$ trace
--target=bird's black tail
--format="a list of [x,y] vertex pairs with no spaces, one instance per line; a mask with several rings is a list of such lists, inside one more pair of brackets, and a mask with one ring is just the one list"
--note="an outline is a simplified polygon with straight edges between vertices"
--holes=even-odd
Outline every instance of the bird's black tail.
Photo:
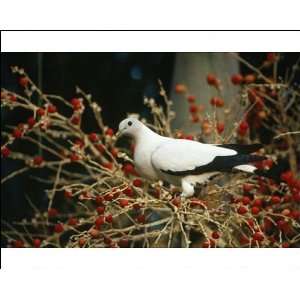
[[282,178],[281,180],[281,175],[285,170],[286,168],[281,164],[276,164],[274,163],[272,167],[269,169],[268,170],[260,169],[255,170],[254,173],[259,176],[265,177],[273,180],[277,183],[283,182]]

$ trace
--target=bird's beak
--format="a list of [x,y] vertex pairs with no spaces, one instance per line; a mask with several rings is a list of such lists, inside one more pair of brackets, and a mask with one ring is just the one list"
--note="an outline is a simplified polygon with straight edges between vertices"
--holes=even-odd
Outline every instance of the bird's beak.
[[115,133],[116,138],[118,138],[122,135],[122,131],[118,130],[116,134]]

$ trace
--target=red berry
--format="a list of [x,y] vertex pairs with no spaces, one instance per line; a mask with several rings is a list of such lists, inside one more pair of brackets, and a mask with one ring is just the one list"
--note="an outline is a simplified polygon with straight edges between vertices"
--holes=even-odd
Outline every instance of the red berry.
[[48,113],[56,113],[57,111],[57,109],[55,105],[50,104],[47,108]]
[[238,130],[239,135],[243,136],[246,135],[249,128],[249,126],[247,122],[246,121],[242,121],[239,125]]
[[243,214],[247,213],[248,209],[244,206],[240,206],[237,211],[238,213],[243,215]]
[[260,208],[256,206],[255,206],[251,208],[251,211],[253,215],[257,215],[260,211]]
[[86,239],[82,238],[81,237],[78,241],[79,246],[82,247],[86,244]]
[[207,83],[210,85],[217,87],[218,87],[220,82],[219,81],[214,74],[208,74],[206,80],[207,78]]
[[107,201],[112,201],[114,198],[114,194],[112,193],[108,193],[104,195],[104,200]]
[[89,136],[89,140],[94,143],[98,141],[99,139],[97,134],[95,133],[90,133]]
[[110,214],[105,217],[105,221],[108,223],[112,223],[113,221],[113,216]]
[[100,216],[95,220],[95,224],[98,229],[100,229],[101,225],[103,225],[105,223],[105,219],[104,216]]
[[116,148],[112,148],[111,151],[112,156],[116,158],[117,157],[119,152]]
[[248,218],[247,223],[250,228],[254,228],[255,226],[254,220],[253,219],[249,219]]
[[242,75],[240,74],[234,74],[233,76],[232,74],[231,81],[234,85],[240,85],[243,81],[244,79]]
[[263,225],[264,231],[268,231],[272,229],[273,225],[272,221],[270,219],[266,218],[264,218],[264,222]]
[[93,238],[97,238],[101,235],[100,234],[99,230],[95,229],[96,228],[92,228],[88,231],[89,233],[92,237]]
[[80,160],[80,157],[75,153],[71,153],[70,155],[70,159],[72,162],[76,162],[76,161]]
[[258,198],[254,200],[252,204],[252,206],[254,206],[261,207],[263,203],[262,200],[263,199]]
[[96,208],[98,214],[100,215],[104,214],[105,210],[105,206],[98,206],[97,209]]
[[223,107],[224,105],[224,100],[221,98],[217,98],[216,105],[218,107]]
[[72,115],[71,122],[71,123],[75,125],[79,125],[80,123],[80,117],[75,115],[73,117]]
[[108,128],[105,133],[105,134],[109,136],[113,136],[114,134],[114,133],[113,129],[109,128]]
[[17,139],[22,137],[23,133],[22,130],[21,130],[17,128],[15,128],[13,132],[13,136]]
[[16,95],[12,94],[9,95],[9,100],[12,102],[16,102],[17,100],[17,99]]
[[200,119],[199,120],[199,116],[195,115],[192,115],[192,122],[194,123],[198,123]]
[[219,133],[220,134],[224,131],[225,127],[225,126],[224,122],[218,122],[216,126],[218,134]]
[[144,224],[146,220],[146,218],[144,214],[140,215],[138,215],[136,219],[138,223]]
[[198,110],[198,106],[195,104],[191,104],[189,108],[190,113],[196,113]]
[[216,231],[212,232],[212,238],[217,239],[221,238],[220,237],[220,233]]
[[290,231],[290,226],[288,222],[284,220],[278,220],[277,223],[277,227],[284,232],[287,233]]
[[250,184],[246,184],[248,183],[244,184],[243,185],[243,189],[244,193],[248,193],[252,190],[254,186]]
[[68,225],[72,226],[76,226],[78,223],[78,219],[73,217],[71,217],[68,221]]
[[35,121],[34,117],[30,117],[27,119],[27,123],[31,129],[36,123],[36,119]]
[[210,101],[210,103],[212,106],[216,106],[217,105],[217,101],[218,97],[212,97]]
[[62,223],[57,223],[59,224],[55,224],[54,228],[54,232],[59,233],[60,233],[64,231],[64,227]]
[[96,147],[99,152],[102,153],[105,151],[105,147],[101,144],[97,144]]
[[281,198],[278,196],[274,195],[271,197],[271,201],[273,204],[277,204],[281,202]]
[[246,121],[242,121],[239,126],[240,129],[243,130],[248,130],[249,126],[247,122]]
[[29,79],[27,77],[23,76],[19,78],[19,83],[22,87],[26,87],[29,83]]
[[196,97],[191,95],[190,96],[189,95],[187,99],[189,103],[194,103],[196,99]]
[[134,193],[133,189],[132,188],[128,186],[123,192],[126,196],[131,197],[133,197]]
[[35,248],[39,248],[41,244],[41,240],[39,239],[34,239],[33,241],[33,245]]
[[242,202],[244,205],[248,205],[251,201],[251,199],[249,197],[245,196],[242,198]]
[[64,193],[64,197],[68,199],[72,198],[73,194],[72,196],[72,191],[69,190],[65,190]]
[[39,166],[44,162],[44,160],[42,156],[36,156],[35,158],[34,156],[33,163],[34,165]]
[[123,172],[126,174],[134,174],[135,172],[134,166],[130,163],[125,163],[123,167]]
[[291,211],[289,210],[291,209],[286,209],[288,208],[284,209],[281,211],[281,213],[282,215],[291,217],[292,215]]
[[172,200],[172,204],[177,207],[180,207],[181,205],[181,201],[179,197],[177,197]]
[[11,152],[9,148],[5,146],[4,145],[1,149],[1,153],[2,157],[6,158],[7,157],[9,156]]
[[18,248],[23,248],[25,246],[23,241],[21,240],[14,240],[13,243],[13,247]]
[[283,247],[281,248],[289,248],[290,246],[291,245],[287,242],[283,242],[281,246]]
[[37,113],[40,117],[41,116],[45,115],[45,110],[43,108],[39,108],[37,111]]
[[186,86],[183,84],[176,84],[175,87],[175,92],[179,94],[185,93],[187,90]]
[[294,176],[292,171],[285,171],[287,172],[283,172],[281,175],[281,179],[286,182],[290,182],[293,178],[294,180]]
[[105,168],[109,170],[112,170],[113,168],[113,163],[109,162],[105,162],[107,163],[102,163],[103,168]]
[[118,246],[122,248],[127,248],[129,246],[129,242],[128,239],[123,238],[118,241]]
[[48,216],[49,218],[53,218],[57,216],[58,214],[58,210],[54,208],[50,208],[48,211]]
[[129,205],[129,201],[126,199],[120,199],[119,201],[119,205],[123,208],[124,208]]
[[218,97],[212,97],[210,101],[210,104],[213,106],[219,107],[223,107],[224,105],[224,100],[222,98]]
[[72,100],[71,98],[71,103],[73,107],[73,110],[80,110],[82,107],[82,102],[81,100],[77,98],[73,98]]
[[254,241],[263,241],[264,239],[264,235],[260,232],[255,232],[252,237]]
[[270,159],[265,159],[267,160],[263,160],[262,163],[264,168],[269,168],[270,169],[273,165],[273,161]]
[[300,211],[295,210],[294,209],[291,213],[292,218],[296,220],[299,220],[300,218]]
[[141,187],[143,183],[143,181],[141,179],[137,178],[133,181],[133,185],[136,187]]

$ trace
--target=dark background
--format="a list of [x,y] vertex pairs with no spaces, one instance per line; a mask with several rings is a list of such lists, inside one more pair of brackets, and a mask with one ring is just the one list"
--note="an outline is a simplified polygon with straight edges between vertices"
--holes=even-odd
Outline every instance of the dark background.
[[[125,117],[127,112],[137,112],[146,117],[148,113],[142,102],[144,96],[158,98],[158,90],[157,78],[161,79],[167,92],[170,93],[176,53],[1,53],[1,87],[14,91],[21,92],[15,75],[11,74],[10,67],[16,65],[24,68],[33,80],[47,93],[62,95],[65,99],[70,99],[75,96],[75,86],[77,85],[86,92],[92,94],[94,99],[102,105],[104,122],[116,130],[119,121]],[[38,203],[48,203],[43,190],[43,186],[32,182],[27,173],[5,183],[1,190],[1,218],[8,221],[17,220],[28,216],[31,210],[25,197],[27,195]],[[1,128],[6,124],[15,125],[23,121],[26,115],[1,109]],[[281,54],[283,59],[279,66],[279,74],[285,77],[285,71],[294,64],[299,57],[298,53]],[[1,178],[22,166],[19,162],[8,159],[1,160]],[[260,65],[266,57],[266,53],[243,53],[240,55],[254,65]],[[249,72],[246,67],[241,66],[241,73]],[[295,78],[298,83],[300,78]]]

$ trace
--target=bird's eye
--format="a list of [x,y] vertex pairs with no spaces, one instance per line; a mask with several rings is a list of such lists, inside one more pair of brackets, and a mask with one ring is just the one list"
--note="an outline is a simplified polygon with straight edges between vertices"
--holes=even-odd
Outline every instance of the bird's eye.
[[130,122],[129,120],[128,125],[131,126],[132,124],[131,120]]

